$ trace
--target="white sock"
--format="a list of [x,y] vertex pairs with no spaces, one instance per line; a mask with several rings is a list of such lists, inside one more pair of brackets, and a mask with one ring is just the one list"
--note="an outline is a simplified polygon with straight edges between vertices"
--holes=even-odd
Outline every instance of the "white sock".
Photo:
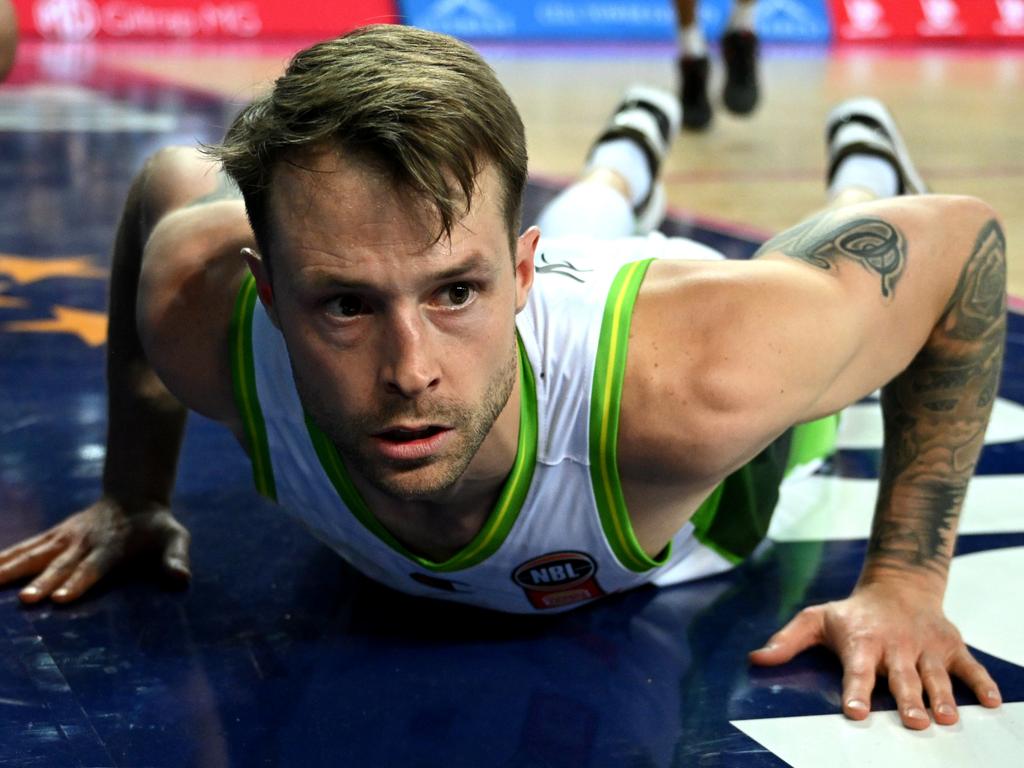
[[687,27],[681,27],[678,32],[678,39],[680,51],[684,57],[695,58],[701,58],[706,57],[708,52],[707,43],[699,23],[695,23]]
[[629,187],[631,203],[636,206],[649,194],[653,181],[647,156],[635,140],[627,138],[618,138],[597,144],[590,156],[585,170],[589,171],[595,168],[605,168],[613,171],[623,177]]
[[612,239],[631,236],[635,232],[636,220],[632,206],[618,191],[603,183],[577,182],[559,193],[540,213],[537,223],[544,238],[552,238],[578,236],[601,239]]
[[857,187],[868,189],[881,199],[895,196],[899,189],[899,176],[893,165],[885,159],[874,155],[862,154],[853,154],[842,160],[836,169],[828,189],[829,200],[833,199],[846,189]]
[[732,11],[730,18],[727,25],[727,30],[740,30],[753,32],[755,28],[756,3],[752,2],[746,3],[742,3],[738,0],[734,0]]

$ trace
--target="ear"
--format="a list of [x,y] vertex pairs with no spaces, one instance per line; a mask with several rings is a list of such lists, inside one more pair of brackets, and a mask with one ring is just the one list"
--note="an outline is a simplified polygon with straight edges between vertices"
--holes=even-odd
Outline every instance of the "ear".
[[535,254],[540,235],[539,227],[531,226],[517,240],[515,262],[516,296],[516,309],[517,313],[525,307],[528,296],[533,284],[534,276],[534,262]]
[[247,247],[242,248],[241,253],[256,282],[259,297],[269,317],[275,326],[280,327],[276,313],[273,289],[268,269],[262,256],[253,249]]

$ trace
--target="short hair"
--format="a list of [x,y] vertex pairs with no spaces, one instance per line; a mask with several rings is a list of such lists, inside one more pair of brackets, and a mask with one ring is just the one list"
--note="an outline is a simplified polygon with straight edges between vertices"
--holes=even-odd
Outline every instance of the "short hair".
[[520,115],[492,69],[473,48],[451,37],[411,27],[392,25],[370,25],[296,53],[270,93],[252,103],[237,116],[221,144],[208,149],[240,188],[258,245],[266,254],[270,239],[267,202],[274,167],[304,149],[325,145],[345,156],[372,163],[386,172],[397,187],[408,190],[438,211],[440,225],[435,237],[450,236],[453,225],[470,210],[478,174],[489,161],[496,167],[502,186],[502,208],[512,250],[520,225],[527,166],[525,135]]

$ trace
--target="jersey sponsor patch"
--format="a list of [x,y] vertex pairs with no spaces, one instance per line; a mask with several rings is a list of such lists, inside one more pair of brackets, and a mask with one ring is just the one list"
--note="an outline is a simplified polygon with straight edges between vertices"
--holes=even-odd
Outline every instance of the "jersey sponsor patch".
[[544,555],[521,564],[513,571],[512,578],[525,592],[532,605],[541,610],[561,607],[594,599],[605,594],[596,579],[597,564],[592,557],[584,553],[573,551],[563,551]]

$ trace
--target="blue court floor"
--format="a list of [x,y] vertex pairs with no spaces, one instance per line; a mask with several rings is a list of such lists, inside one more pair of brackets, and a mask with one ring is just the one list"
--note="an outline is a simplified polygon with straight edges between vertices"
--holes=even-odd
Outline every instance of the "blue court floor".
[[[856,579],[864,548],[881,443],[876,403],[855,407],[843,429],[843,449],[823,472],[786,492],[769,547],[750,563],[723,577],[663,590],[645,589],[558,617],[512,618],[401,596],[369,583],[254,492],[248,462],[226,431],[196,416],[190,420],[175,499],[175,510],[193,533],[193,584],[185,592],[168,592],[145,574],[124,574],[74,606],[23,608],[12,589],[0,593],[0,766],[332,766],[426,768],[666,768],[670,766],[1018,766],[1024,741],[1024,523],[1019,501],[1024,490],[1024,316],[1013,315],[1000,402],[965,515],[946,608],[1001,686],[1005,705],[985,712],[961,688],[962,723],[915,734],[898,727],[893,701],[880,685],[868,723],[855,725],[839,716],[840,667],[826,651],[810,651],[782,668],[752,669],[745,657],[802,606],[845,596]],[[127,184],[144,157],[161,145],[217,140],[234,107],[214,98],[96,70],[85,80],[31,75],[0,89],[0,548],[38,531],[93,501],[100,483],[105,429],[103,365],[108,248]],[[757,245],[720,231],[670,222],[669,229],[710,243],[739,258]],[[530,211],[553,191],[539,180],[530,188]]]

